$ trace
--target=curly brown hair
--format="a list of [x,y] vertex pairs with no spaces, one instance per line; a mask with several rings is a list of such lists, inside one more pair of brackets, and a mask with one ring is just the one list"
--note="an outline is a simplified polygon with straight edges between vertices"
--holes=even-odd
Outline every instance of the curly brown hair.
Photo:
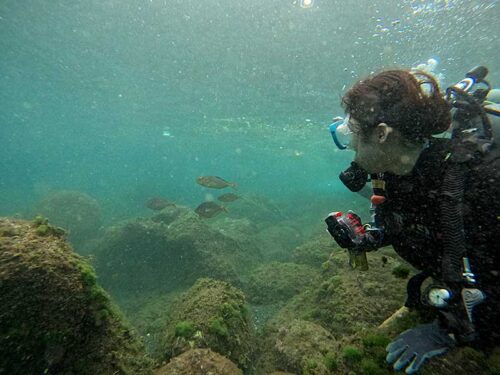
[[400,131],[405,139],[413,143],[421,143],[432,135],[444,132],[449,126],[451,122],[450,105],[443,97],[436,81],[431,75],[421,71],[399,70],[387,70],[376,74],[356,83],[342,98],[342,105],[346,112],[361,123],[362,133],[366,134],[368,130],[383,122]]

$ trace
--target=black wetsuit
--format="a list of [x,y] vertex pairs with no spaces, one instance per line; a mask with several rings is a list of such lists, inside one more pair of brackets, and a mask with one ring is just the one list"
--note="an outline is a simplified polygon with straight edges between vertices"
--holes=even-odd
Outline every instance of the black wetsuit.
[[[378,218],[385,230],[384,244],[391,244],[397,253],[415,267],[439,279],[441,275],[443,247],[441,225],[442,215],[440,211],[440,190],[445,172],[446,156],[450,151],[450,140],[442,139],[435,139],[422,152],[411,174],[406,176],[399,176],[384,174],[387,201],[377,208]],[[475,165],[467,169],[463,205],[463,214],[467,253],[470,260],[472,272],[476,275],[477,285],[487,296],[486,301],[474,308],[474,322],[480,334],[480,339],[489,343],[500,344],[500,157],[500,149],[496,146]]]

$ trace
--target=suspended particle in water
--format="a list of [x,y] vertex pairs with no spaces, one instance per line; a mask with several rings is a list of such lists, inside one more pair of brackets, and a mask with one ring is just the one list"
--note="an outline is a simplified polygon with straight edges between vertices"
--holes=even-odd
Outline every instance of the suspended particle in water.
[[311,8],[314,4],[314,0],[300,0],[300,6],[303,8]]

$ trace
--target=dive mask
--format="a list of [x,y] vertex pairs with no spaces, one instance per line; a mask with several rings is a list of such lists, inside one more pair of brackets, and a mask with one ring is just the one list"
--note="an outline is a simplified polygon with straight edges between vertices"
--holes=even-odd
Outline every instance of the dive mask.
[[332,136],[333,140],[336,145],[340,150],[344,150],[351,147],[352,141],[352,137],[353,133],[349,127],[349,116],[344,117],[346,118],[338,117],[334,118],[333,123],[329,127],[330,132]]

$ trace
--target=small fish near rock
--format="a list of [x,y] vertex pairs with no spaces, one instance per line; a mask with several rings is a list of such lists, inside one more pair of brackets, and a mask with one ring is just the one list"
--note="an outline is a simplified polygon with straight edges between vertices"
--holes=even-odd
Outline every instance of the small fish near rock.
[[230,182],[227,181],[220,177],[216,176],[200,176],[196,178],[196,182],[200,185],[205,187],[217,189],[222,189],[227,187],[231,187],[235,189],[236,189],[237,185],[236,183]]
[[145,205],[148,208],[155,211],[160,211],[167,207],[171,206],[175,206],[176,205],[172,202],[160,197],[154,197],[147,200]]
[[232,202],[241,198],[237,195],[233,193],[225,193],[227,194],[223,194],[217,197],[218,200],[222,202]]
[[207,201],[209,202],[204,202],[199,205],[195,210],[195,211],[200,217],[205,218],[210,218],[215,216],[221,213],[222,212],[228,212],[228,210],[224,207],[217,204],[211,201]]

